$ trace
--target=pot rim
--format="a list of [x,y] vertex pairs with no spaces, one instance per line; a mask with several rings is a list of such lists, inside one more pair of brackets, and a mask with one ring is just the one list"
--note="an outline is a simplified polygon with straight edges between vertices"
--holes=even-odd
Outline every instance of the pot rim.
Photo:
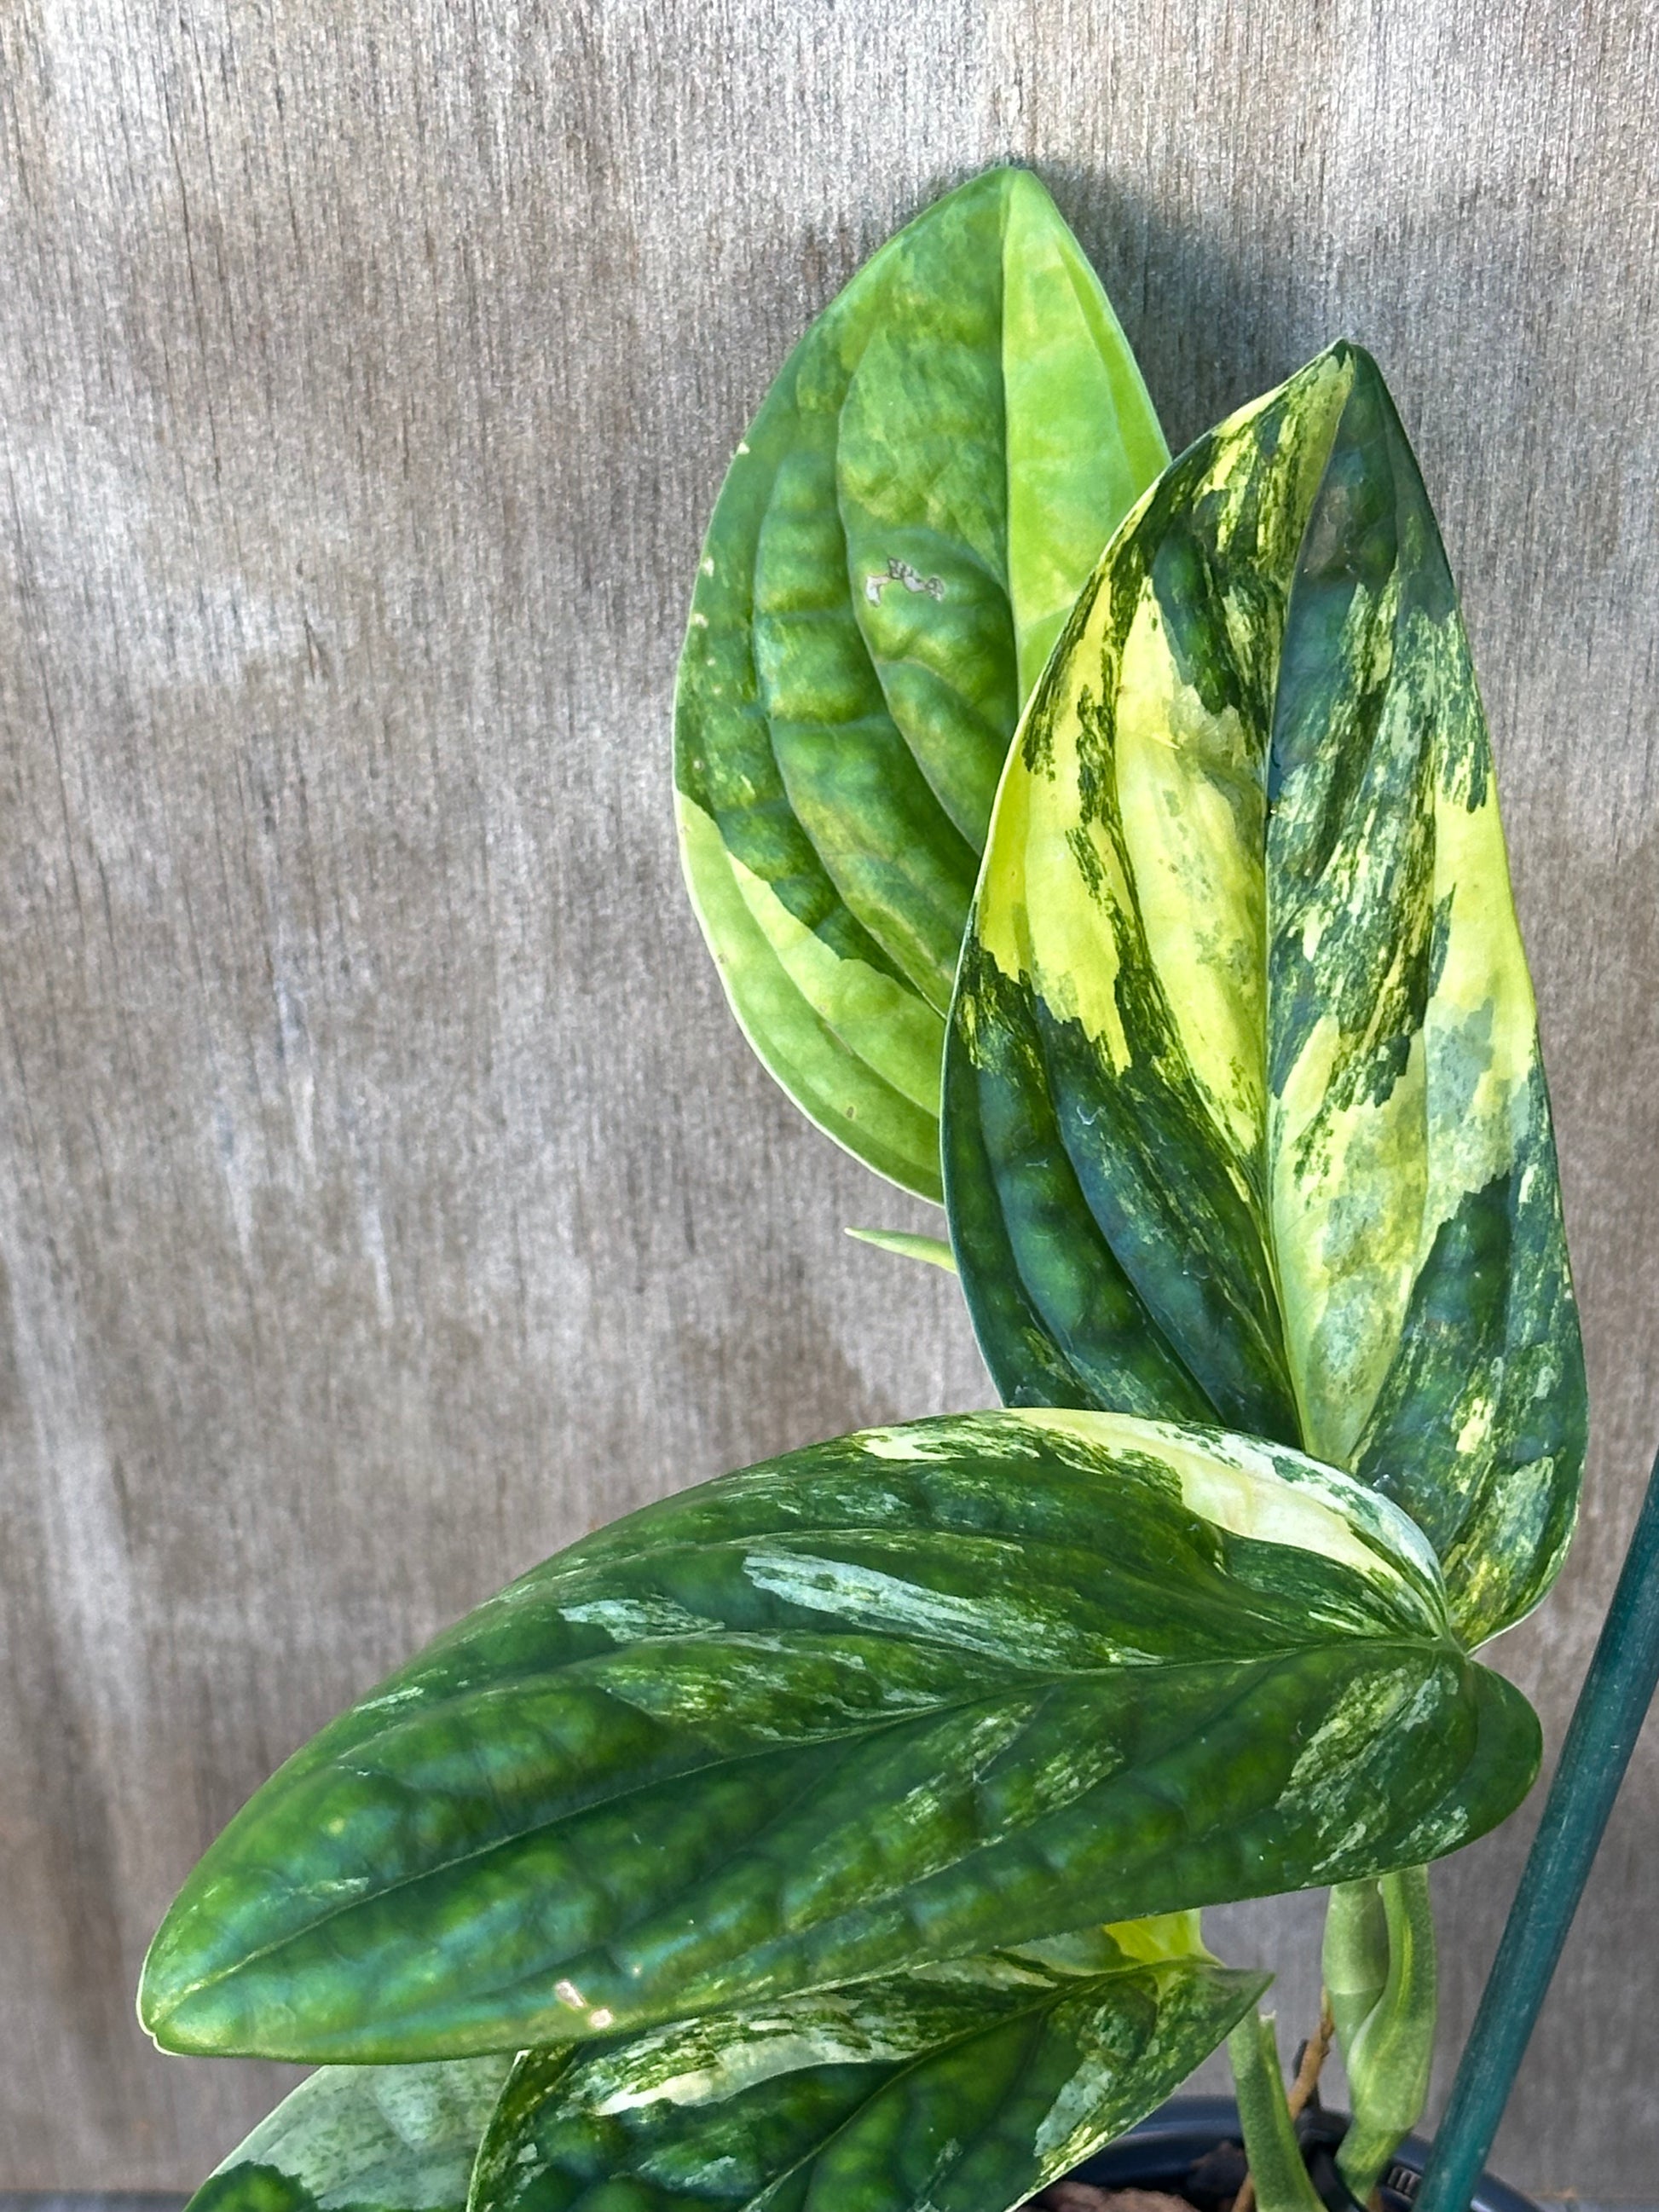
[[[1196,2159],[1222,2142],[1241,2141],[1237,2107],[1233,2099],[1218,2095],[1184,2094],[1175,2097],[1077,2167],[1069,2178],[1108,2189],[1171,2183],[1182,2177]],[[1413,2134],[1401,2143],[1383,2178],[1382,2187],[1409,2208],[1430,2150],[1430,2142]],[[1540,2212],[1533,2200],[1491,2173],[1482,2174],[1472,2200],[1472,2212]]]

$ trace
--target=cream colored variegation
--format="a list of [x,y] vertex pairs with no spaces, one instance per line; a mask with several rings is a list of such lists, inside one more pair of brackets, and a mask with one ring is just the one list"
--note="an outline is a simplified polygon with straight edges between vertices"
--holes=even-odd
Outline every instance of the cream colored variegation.
[[1095,1455],[1108,1480],[1116,1455],[1130,1452],[1160,1463],[1172,1479],[1185,1505],[1198,1517],[1237,1535],[1329,1559],[1390,1585],[1409,1606],[1423,1633],[1444,1634],[1446,1619],[1440,1574],[1431,1549],[1410,1516],[1372,1490],[1302,1453],[1239,1435],[1112,1414],[1064,1408],[1028,1408],[1018,1416],[1021,1423],[1042,1433],[1069,1437]]
[[656,2206],[699,2212],[715,2201],[732,2212],[831,2203],[847,2212],[1004,2212],[1059,2177],[1158,2101],[1226,2033],[1268,1978],[1220,1968],[1179,1916],[1170,1916],[1141,1941],[1137,1929],[1088,1930],[1042,1945],[970,1956],[853,1985],[681,2022],[583,2054],[528,2051],[515,2069],[479,2151],[469,2212],[574,2212],[599,2172],[609,2191],[647,2192]]

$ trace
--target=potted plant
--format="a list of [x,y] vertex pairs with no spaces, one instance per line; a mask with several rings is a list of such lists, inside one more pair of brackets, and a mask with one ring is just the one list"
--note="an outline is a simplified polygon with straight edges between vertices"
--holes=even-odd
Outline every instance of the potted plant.
[[1101,286],[1036,179],[1002,169],[951,193],[886,246],[807,331],[737,452],[704,545],[678,686],[675,774],[687,881],[736,1015],[772,1073],[815,1121],[886,1177],[946,1206],[950,1239],[860,1232],[956,1270],[1002,1407],[841,1437],[667,1498],[571,1546],[467,1617],[289,1759],[204,1856],[151,1947],[140,2013],[165,2050],[276,2056],[319,2067],[198,2192],[219,2210],[593,2211],[1004,2211],[1054,2185],[1150,2113],[1226,2038],[1255,2199],[1272,2212],[1320,2203],[1254,1971],[1212,1957],[1198,1913],[1217,1901],[1328,1886],[1324,2041],[1341,2043],[1352,2124],[1325,2133],[1327,2194],[1364,2203],[1420,2112],[1434,2028],[1434,1955],[1425,1866],[1507,1817],[1534,1779],[1540,1730],[1524,1698],[1474,1654],[1544,1596],[1571,1536],[1584,1453],[1585,1389],[1530,988],[1513,914],[1486,733],[1452,582],[1420,476],[1376,364],[1340,343],[1174,459]]

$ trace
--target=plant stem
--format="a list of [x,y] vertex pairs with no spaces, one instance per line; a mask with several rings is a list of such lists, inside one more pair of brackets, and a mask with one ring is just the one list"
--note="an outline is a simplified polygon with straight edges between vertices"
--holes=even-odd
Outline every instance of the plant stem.
[[1358,2029],[1347,2053],[1353,2118],[1337,2156],[1338,2171],[1354,2198],[1364,2203],[1400,2143],[1419,2118],[1428,2090],[1437,2011],[1436,1946],[1426,1868],[1400,1869],[1379,1878],[1377,1893],[1384,1919],[1387,1960],[1386,1984]]
[[[1322,2068],[1334,2035],[1334,2025],[1328,2002],[1322,1997],[1321,2015],[1314,2034],[1306,2043],[1297,2073],[1285,2099],[1287,2113],[1293,2122],[1316,2092]],[[1248,2172],[1231,2207],[1231,2212],[1252,2212],[1257,2200],[1254,2175]]]
[[[1308,2172],[1288,2105],[1279,2062],[1273,2015],[1250,2011],[1232,2031],[1227,2043],[1249,2169],[1246,2187],[1254,2185],[1253,2196],[1261,2212],[1324,2212]],[[1244,2201],[1242,2189],[1235,2209]]]
[[1328,2055],[1334,2035],[1334,2021],[1328,1999],[1322,1991],[1321,2013],[1315,2032],[1305,2045],[1296,2076],[1288,2092],[1287,2106],[1292,2120],[1300,2114],[1316,2091],[1325,2060]]
[[1659,1460],[1656,1462],[1620,1580],[1576,1707],[1540,1821],[1416,2202],[1417,2212],[1464,2212],[1487,2155],[1659,1676]]
[[1332,1887],[1328,1900],[1322,1957],[1323,1981],[1340,2045],[1352,2077],[1352,2059],[1360,2031],[1387,1986],[1389,1953],[1387,1916],[1377,1879],[1358,1880]]

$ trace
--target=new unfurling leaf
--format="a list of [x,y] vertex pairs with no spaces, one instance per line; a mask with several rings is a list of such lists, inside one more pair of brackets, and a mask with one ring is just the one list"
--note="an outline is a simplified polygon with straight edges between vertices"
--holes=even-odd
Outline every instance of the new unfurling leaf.
[[1004,1398],[1212,1419],[1297,1444],[1401,1504],[1435,1544],[1460,1633],[1474,1644],[1520,1618],[1550,1584],[1572,1528],[1585,1439],[1584,1378],[1530,986],[1514,918],[1486,732],[1449,573],[1419,474],[1375,363],[1342,344],[1196,442],[1162,477],[1103,556],[1030,703],[1002,785],[951,1019],[944,1128],[952,1238],[981,1346]]
[[1037,1411],[944,1419],[836,1440],[675,1496],[570,1547],[465,1620],[279,1770],[204,1856],[157,1936],[144,1972],[143,2016],[166,2047],[328,2060],[410,2060],[593,2036],[1021,1943],[1070,1929],[1373,1874],[1452,1850],[1508,1813],[1536,1769],[1537,1724],[1520,1694],[1468,1660],[1449,1631],[1437,1568],[1413,1525],[1385,1499],[1292,1452],[1221,1434],[1096,1414]]
[[676,780],[683,859],[692,898],[735,1012],[763,1062],[811,1118],[873,1168],[927,1198],[940,1196],[938,1115],[944,1020],[994,794],[1021,703],[1109,532],[1168,458],[1139,372],[1096,276],[1042,186],[1028,173],[989,171],[932,206],[877,254],[811,327],[780,374],[731,465],[705,544],[676,694]]

